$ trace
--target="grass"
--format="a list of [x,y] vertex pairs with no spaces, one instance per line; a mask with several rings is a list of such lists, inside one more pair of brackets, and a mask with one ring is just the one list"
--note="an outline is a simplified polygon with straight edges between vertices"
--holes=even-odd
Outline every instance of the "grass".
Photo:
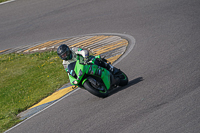
[[17,118],[17,114],[25,110],[38,102],[42,99],[53,93],[56,89],[60,88],[64,84],[69,82],[67,74],[64,69],[62,65],[62,60],[57,56],[56,52],[51,51],[51,52],[38,53],[30,54],[14,54],[0,55],[0,79],[1,77],[0,84],[0,131],[1,133],[21,121]]
[[2,2],[8,1],[9,0],[0,0],[0,4]]

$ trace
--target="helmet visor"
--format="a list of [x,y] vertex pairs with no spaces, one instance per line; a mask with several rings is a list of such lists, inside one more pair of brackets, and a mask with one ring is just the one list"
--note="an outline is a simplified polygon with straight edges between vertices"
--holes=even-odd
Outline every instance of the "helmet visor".
[[60,56],[63,58],[66,58],[67,55],[66,52]]
[[62,54],[61,57],[63,60],[68,60],[72,57],[71,56],[70,52],[66,52]]

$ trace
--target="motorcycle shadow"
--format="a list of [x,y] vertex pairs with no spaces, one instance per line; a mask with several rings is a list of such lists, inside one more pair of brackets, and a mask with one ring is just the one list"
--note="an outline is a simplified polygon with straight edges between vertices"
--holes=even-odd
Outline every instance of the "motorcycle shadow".
[[140,82],[144,80],[143,77],[139,77],[137,78],[132,80],[128,82],[129,83],[125,86],[115,88],[109,91],[109,95],[107,96],[110,96],[116,93],[118,93],[118,92],[123,90],[127,88]]

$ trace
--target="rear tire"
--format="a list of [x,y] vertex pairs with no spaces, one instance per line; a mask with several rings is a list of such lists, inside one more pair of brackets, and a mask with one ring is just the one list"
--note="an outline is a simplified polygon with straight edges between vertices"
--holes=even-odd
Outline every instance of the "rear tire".
[[106,92],[101,92],[92,86],[90,82],[87,80],[83,85],[85,89],[91,93],[92,94],[98,97],[104,98],[108,96],[108,92],[106,88],[105,91]]
[[125,73],[124,74],[121,70],[117,75],[118,78],[119,76],[120,80],[119,86],[124,86],[128,84],[128,78]]

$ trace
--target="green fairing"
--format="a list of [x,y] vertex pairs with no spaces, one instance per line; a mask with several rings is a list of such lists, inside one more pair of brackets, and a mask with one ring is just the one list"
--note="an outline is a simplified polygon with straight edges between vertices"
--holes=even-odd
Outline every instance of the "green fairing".
[[[95,58],[100,58],[100,56],[95,56],[95,57],[92,61],[90,65],[88,64],[84,64],[83,57],[79,55],[78,54],[76,64],[74,70],[77,76],[77,79],[72,76],[69,73],[68,76],[69,74],[70,83],[73,85],[80,86],[78,87],[83,87],[84,82],[87,80],[87,76],[86,75],[86,79],[82,79],[85,74],[89,76],[90,75],[95,76],[99,76],[94,74],[97,70],[101,70],[102,73],[100,78],[102,79],[108,91],[109,88],[110,90],[110,72],[104,68],[98,66],[94,64]],[[74,84],[74,80],[75,81],[79,82],[77,83],[78,84]],[[81,70],[82,74],[81,77],[79,74]],[[81,82],[82,80],[82,83],[80,83]]]
[[71,84],[76,86],[76,85],[72,83],[76,80],[73,76],[69,75],[69,79]]
[[102,74],[100,78],[102,79],[107,89],[111,88],[110,87],[110,72],[107,70],[101,67],[99,68],[99,66],[95,65],[92,65],[91,68],[92,69],[89,74],[89,71],[90,67],[88,67],[88,72],[87,70],[86,74],[91,75],[97,76],[95,74],[95,72],[99,69],[103,72],[102,73]]
[[[86,65],[80,64],[80,62],[81,61],[77,60],[76,65],[74,70],[77,76],[77,79],[80,79],[76,81],[78,81],[78,85],[85,74],[88,66]],[[82,71],[82,75],[80,76],[79,77],[79,72]]]
[[103,68],[104,70],[102,73],[101,79],[102,79],[107,89],[110,89],[110,72],[107,70]]

